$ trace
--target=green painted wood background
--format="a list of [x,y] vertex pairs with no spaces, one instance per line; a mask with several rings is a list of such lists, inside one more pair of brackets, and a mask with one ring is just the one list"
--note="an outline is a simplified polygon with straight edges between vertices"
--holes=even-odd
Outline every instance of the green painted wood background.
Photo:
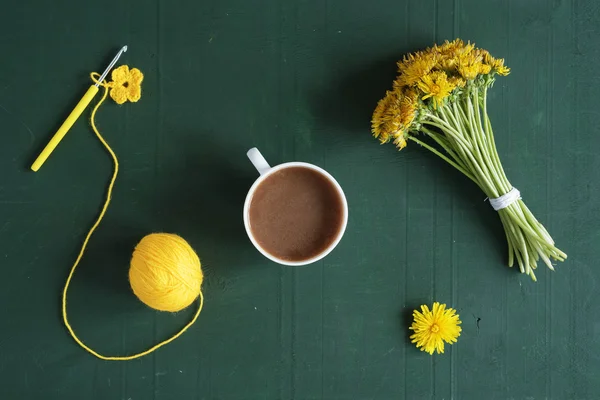
[[[478,0],[362,1],[275,0],[52,2],[27,0],[4,4],[0,19],[0,399],[225,399],[384,399],[596,399],[600,397],[600,318],[598,257],[600,253],[599,113],[600,7],[595,0],[482,1]],[[414,144],[401,153],[370,138],[369,115],[394,78],[396,60],[405,52],[457,37],[473,41],[505,59],[513,74],[497,82],[489,101],[498,147],[509,177],[570,258],[553,273],[540,267],[538,284],[506,267],[506,246],[499,220],[472,183]],[[60,295],[67,272],[99,207],[112,166],[83,117],[38,174],[27,167],[89,85],[88,72],[101,70],[123,43],[130,46],[122,61],[145,72],[142,100],[136,104],[105,104],[97,122],[121,159],[122,168],[111,208],[75,277],[68,306],[75,329],[87,343],[106,355],[137,352],[178,330],[190,317],[192,309],[174,315],[149,311],[130,292],[127,281],[128,262],[133,246],[143,235],[157,230],[181,234],[195,247],[204,263],[206,305],[197,324],[178,341],[143,359],[121,363],[100,361],[81,350],[67,334],[60,316]],[[350,207],[349,227],[339,247],[324,261],[305,268],[282,268],[263,259],[246,238],[241,217],[242,202],[256,175],[244,152],[257,145],[272,164],[299,159],[327,168],[345,188]],[[457,308],[463,321],[463,336],[445,355],[430,357],[409,344],[407,327],[412,307],[437,300]]]

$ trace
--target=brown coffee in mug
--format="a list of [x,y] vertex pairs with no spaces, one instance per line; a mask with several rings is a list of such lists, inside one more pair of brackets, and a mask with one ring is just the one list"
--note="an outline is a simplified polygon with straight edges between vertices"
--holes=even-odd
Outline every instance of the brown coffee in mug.
[[315,257],[324,251],[336,240],[345,220],[344,202],[334,184],[325,176],[316,170],[300,166],[291,166],[274,172],[268,176],[257,186],[249,206],[249,217],[250,229],[256,241],[264,251],[279,259],[292,262],[301,262]]

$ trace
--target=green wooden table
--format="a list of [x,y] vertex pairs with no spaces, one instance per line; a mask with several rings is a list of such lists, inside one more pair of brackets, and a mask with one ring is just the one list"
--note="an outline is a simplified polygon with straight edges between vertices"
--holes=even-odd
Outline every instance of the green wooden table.
[[[597,399],[600,395],[599,257],[600,253],[600,132],[598,125],[600,38],[600,8],[595,0],[484,1],[472,0],[373,1],[172,1],[46,2],[28,0],[6,3],[0,14],[0,269],[0,399],[240,399]],[[456,36],[472,41],[505,59],[513,74],[497,82],[489,102],[499,150],[509,177],[570,258],[553,273],[540,266],[537,283],[506,267],[506,245],[500,221],[476,187],[429,153],[413,145],[401,153],[370,138],[370,113],[395,76],[395,61],[404,53]],[[197,324],[179,340],[147,357],[129,362],[103,362],[87,354],[70,339],[60,317],[60,296],[68,270],[100,206],[111,169],[110,160],[92,134],[86,112],[39,173],[29,171],[29,165],[89,85],[88,73],[101,70],[123,43],[130,46],[122,61],[145,72],[142,100],[136,104],[103,106],[97,123],[119,156],[122,167],[111,207],[75,277],[68,305],[73,325],[85,342],[104,354],[125,354],[139,351],[176,331],[190,318],[193,309],[174,314],[154,312],[142,305],[128,289],[128,260],[136,242],[148,232],[163,231],[181,234],[198,250],[205,270],[205,307]],[[351,211],[347,233],[338,248],[322,262],[303,268],[284,268],[263,259],[246,238],[240,213],[244,197],[257,174],[244,155],[254,145],[274,164],[298,159],[317,164],[331,172],[345,189]],[[411,309],[436,300],[457,308],[463,322],[463,335],[444,355],[432,357],[415,349],[407,340]]]

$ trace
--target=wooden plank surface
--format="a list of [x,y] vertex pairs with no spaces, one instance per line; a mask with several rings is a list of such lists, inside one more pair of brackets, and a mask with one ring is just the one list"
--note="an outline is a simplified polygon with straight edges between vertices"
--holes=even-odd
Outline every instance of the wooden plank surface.
[[[0,16],[0,128],[0,321],[0,399],[222,399],[330,399],[598,399],[600,389],[599,257],[600,253],[600,134],[597,119],[600,8],[595,0],[478,1],[474,0],[375,1],[217,1],[45,2],[26,0],[5,5]],[[500,221],[477,188],[434,156],[412,144],[400,154],[391,146],[380,146],[369,136],[371,111],[395,77],[395,63],[403,54],[455,36],[472,41],[505,59],[513,73],[497,82],[488,101],[498,147],[508,177],[570,258],[553,273],[540,266],[537,283],[506,267],[506,245]],[[122,167],[110,209],[75,277],[68,304],[73,325],[86,343],[104,354],[126,354],[139,351],[177,331],[191,316],[193,309],[170,315],[146,309],[131,292],[126,278],[129,259],[135,243],[148,232],[164,231],[181,234],[197,249],[206,272],[205,307],[197,323],[179,340],[143,359],[121,363],[100,361],[80,349],[66,333],[60,315],[60,294],[69,269],[101,203],[112,166],[94,136],[84,115],[38,174],[27,168],[89,84],[88,73],[101,70],[123,43],[130,46],[122,61],[145,72],[141,102],[119,106],[108,102],[99,112],[98,125],[120,158]],[[295,160],[316,163],[331,172],[345,189],[351,211],[347,232],[339,247],[322,262],[303,268],[280,267],[263,259],[246,238],[241,217],[244,196],[257,175],[244,155],[256,145],[272,164]],[[457,308],[463,322],[463,336],[443,355],[432,357],[415,349],[407,338],[411,309],[436,300]]]

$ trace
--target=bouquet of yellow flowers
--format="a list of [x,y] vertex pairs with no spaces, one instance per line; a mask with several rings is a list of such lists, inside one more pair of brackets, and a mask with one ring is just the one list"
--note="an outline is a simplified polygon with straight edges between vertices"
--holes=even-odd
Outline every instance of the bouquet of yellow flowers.
[[[393,87],[377,105],[372,117],[372,133],[383,143],[391,141],[401,150],[410,141],[415,142],[437,155],[479,186],[501,218],[508,242],[509,258],[508,263],[512,268],[515,257],[522,273],[526,273],[536,280],[534,272],[540,257],[550,269],[554,269],[550,259],[564,261],[567,255],[556,247],[553,240],[541,223],[539,223],[521,199],[519,191],[511,185],[506,176],[497,152],[491,124],[487,112],[487,93],[498,75],[507,76],[511,70],[504,65],[504,60],[492,57],[488,51],[458,39],[405,56],[398,64],[399,75],[393,83]],[[431,146],[416,136],[419,132],[432,139],[439,147]]]

